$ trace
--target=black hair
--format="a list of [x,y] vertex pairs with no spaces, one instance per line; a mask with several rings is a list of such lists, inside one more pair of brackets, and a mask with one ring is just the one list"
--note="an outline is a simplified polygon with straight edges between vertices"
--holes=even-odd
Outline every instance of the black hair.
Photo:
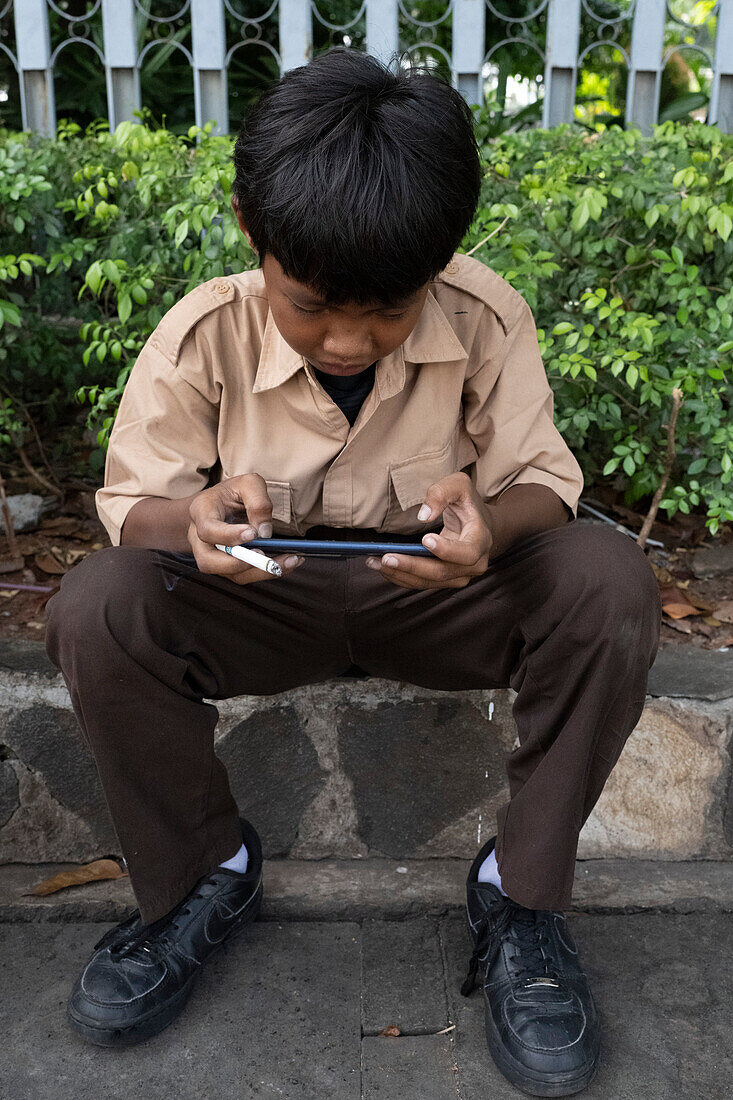
[[235,170],[234,195],[261,262],[269,251],[289,277],[309,286],[328,303],[390,303],[407,297],[445,268],[470,226],[480,195],[481,169],[471,110],[461,94],[440,78],[415,70],[393,73],[373,57],[352,49],[334,48],[304,66],[290,70],[264,92],[243,119],[234,151]]

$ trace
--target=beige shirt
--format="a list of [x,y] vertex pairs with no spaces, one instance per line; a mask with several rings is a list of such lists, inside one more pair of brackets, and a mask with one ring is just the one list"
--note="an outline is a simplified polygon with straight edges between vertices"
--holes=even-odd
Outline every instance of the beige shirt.
[[376,365],[375,383],[353,426],[319,384],[309,363],[286,344],[273,322],[261,269],[214,279],[191,291],[166,314],[143,348],[131,372],[110,437],[103,487],[96,492],[96,509],[115,546],[129,508],[145,497],[181,498],[235,475],[257,472],[265,479],[272,503],[274,534],[304,534],[311,525],[364,528],[403,533],[423,531],[416,515],[428,486],[455,471],[467,470],[483,500],[493,500],[513,484],[537,483],[550,487],[576,515],[583,482],[581,468],[553,423],[553,395],[541,360],[532,312],[522,296],[485,264],[458,253],[431,285],[419,321],[403,344]]

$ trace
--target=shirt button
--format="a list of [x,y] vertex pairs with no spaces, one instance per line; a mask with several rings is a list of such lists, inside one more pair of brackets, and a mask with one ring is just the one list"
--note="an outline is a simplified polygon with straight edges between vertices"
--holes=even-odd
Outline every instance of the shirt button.
[[458,263],[451,261],[446,265],[445,270],[446,273],[452,275],[458,273],[459,269]]
[[216,289],[217,293],[223,294],[228,292],[230,288],[228,283],[224,282],[217,284]]

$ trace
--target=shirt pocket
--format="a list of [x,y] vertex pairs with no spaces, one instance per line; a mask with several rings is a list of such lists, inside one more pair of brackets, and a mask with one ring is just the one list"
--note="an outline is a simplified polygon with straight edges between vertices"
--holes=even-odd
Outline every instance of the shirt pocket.
[[292,488],[290,482],[266,480],[267,492],[273,507],[273,520],[282,524],[290,525],[292,521]]
[[390,464],[389,471],[389,500],[387,512],[382,525],[384,529],[416,531],[425,527],[417,518],[417,512],[424,499],[427,489],[434,483],[451,474],[462,471],[476,460],[479,453],[460,421],[451,438],[442,448]]

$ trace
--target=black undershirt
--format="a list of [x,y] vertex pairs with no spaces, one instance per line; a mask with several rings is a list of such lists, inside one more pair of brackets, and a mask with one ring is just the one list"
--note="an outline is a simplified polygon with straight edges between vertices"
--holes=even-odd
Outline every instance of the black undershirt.
[[352,427],[363,403],[373,388],[375,376],[376,362],[363,371],[351,376],[340,376],[327,373],[313,367],[315,376],[323,388],[344,414]]

